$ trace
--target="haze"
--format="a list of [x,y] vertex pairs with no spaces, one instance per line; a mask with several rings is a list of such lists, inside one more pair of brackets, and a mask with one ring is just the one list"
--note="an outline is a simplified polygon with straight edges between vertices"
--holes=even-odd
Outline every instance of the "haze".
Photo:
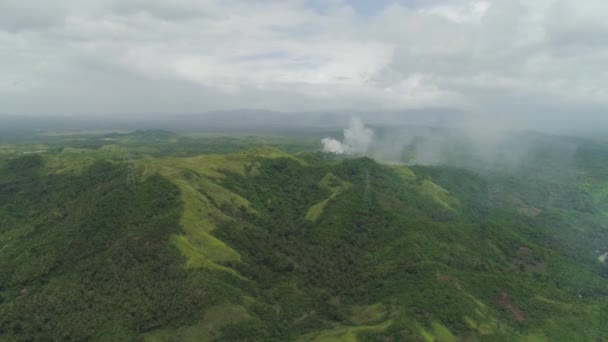
[[608,3],[600,0],[574,1],[542,0],[527,1],[311,0],[268,1],[221,0],[131,1],[107,0],[48,0],[43,3],[31,0],[5,0],[0,3],[0,96],[2,114],[27,118],[44,116],[95,117],[164,117],[224,110],[259,109],[286,112],[339,112],[366,111],[373,118],[376,111],[407,112],[414,110],[464,114],[479,127],[511,127],[556,130],[599,130],[607,124],[606,64],[608,33]]

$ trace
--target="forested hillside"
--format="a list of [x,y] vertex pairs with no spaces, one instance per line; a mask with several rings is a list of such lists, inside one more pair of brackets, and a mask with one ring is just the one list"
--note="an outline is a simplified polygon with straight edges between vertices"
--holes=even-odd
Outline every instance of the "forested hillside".
[[46,145],[26,144],[5,145],[0,154],[0,341],[134,341],[600,341],[608,339],[608,266],[599,259],[608,251],[608,196],[607,145],[589,142],[580,146],[565,172],[549,172],[565,165],[540,160],[516,171],[476,170],[443,166],[385,165],[367,157],[344,159],[313,152],[294,152],[308,144],[249,138],[231,140],[228,147],[217,148],[212,138],[198,140],[161,132],[113,134],[76,141],[57,140]]

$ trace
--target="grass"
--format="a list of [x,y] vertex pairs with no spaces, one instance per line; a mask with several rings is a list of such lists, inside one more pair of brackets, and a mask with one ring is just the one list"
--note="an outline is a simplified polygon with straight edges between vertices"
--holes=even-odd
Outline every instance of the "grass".
[[257,160],[267,158],[283,158],[298,159],[286,153],[274,148],[263,147],[246,150],[231,154],[223,155],[202,155],[193,157],[156,159],[147,158],[138,160],[138,167],[144,179],[156,173],[166,177],[180,188],[183,210],[180,221],[185,234],[173,237],[173,241],[186,259],[186,268],[207,268],[235,273],[229,268],[220,264],[240,260],[239,253],[212,235],[213,231],[219,226],[234,219],[226,211],[237,213],[258,214],[250,202],[218,184],[225,176],[226,172],[244,175],[256,172]]
[[346,326],[341,326],[339,325],[334,328],[304,335],[297,340],[300,342],[358,342],[357,335],[364,332],[381,332],[388,328],[393,321],[387,321],[383,323],[375,325],[366,325],[350,327]]
[[144,341],[149,342],[167,342],[171,341],[192,342],[199,342],[212,341],[220,332],[221,328],[228,325],[245,321],[251,318],[244,307],[238,305],[228,304],[221,304],[210,308],[206,311],[203,318],[196,324],[175,329],[170,329],[150,332],[144,335]]
[[425,329],[421,329],[420,333],[424,339],[428,342],[456,342],[456,337],[452,334],[450,330],[441,324],[437,322],[431,322],[431,332]]
[[525,342],[545,342],[549,341],[545,335],[541,333],[535,333],[533,334],[521,337],[520,340],[520,341]]
[[225,178],[225,173],[228,172],[244,175],[249,174],[255,169],[256,162],[260,159],[269,159],[286,158],[295,160],[304,165],[305,162],[289,154],[275,148],[269,147],[259,147],[225,155],[213,154],[198,155],[193,157],[179,158],[149,159],[144,162],[143,173],[144,177],[151,174],[158,173],[165,174],[172,171],[185,170],[189,170],[205,177],[216,180]]
[[553,300],[540,296],[535,296],[534,299],[542,302],[551,304],[555,305],[564,309],[571,309],[574,305],[575,304],[561,302]]
[[348,183],[343,181],[334,175],[329,173],[320,181],[319,186],[323,189],[328,191],[332,194],[328,198],[312,206],[308,211],[306,215],[306,219],[313,222],[317,221],[320,216],[327,205],[334,199],[349,188],[351,185]]
[[434,201],[447,209],[452,210],[458,205],[458,200],[450,196],[449,192],[438,185],[429,180],[424,180],[420,186],[419,189],[422,193],[430,198]]
[[479,322],[469,317],[465,316],[464,320],[467,325],[468,326],[473,329],[477,330],[481,335],[494,335],[496,332],[496,328],[491,323],[485,322]]
[[392,169],[397,172],[400,177],[405,180],[411,180],[416,179],[416,175],[413,170],[407,166],[403,165],[390,165],[391,169]]
[[260,158],[271,159],[286,158],[291,159],[296,161],[302,165],[306,165],[307,163],[299,159],[294,156],[274,147],[259,147],[243,150],[227,156],[231,159],[255,159]]
[[[243,199],[225,190],[221,191],[216,188],[212,192],[216,196],[206,195],[197,189],[198,185],[195,179],[190,182],[181,177],[176,177],[179,173],[173,172],[169,174],[165,173],[180,189],[183,208],[180,222],[186,234],[174,237],[177,247],[187,259],[186,268],[197,268],[201,267],[213,269],[230,270],[217,263],[240,260],[240,254],[210,234],[218,227],[218,225],[231,219],[216,207],[215,203],[223,203],[231,201],[238,203],[249,203]],[[208,185],[208,189],[214,188]]]
[[350,318],[354,323],[359,324],[366,324],[373,323],[381,321],[386,318],[387,312],[385,306],[381,303],[371,305],[367,306],[355,306],[351,309],[352,311]]
[[171,240],[186,259],[185,268],[204,268],[223,271],[236,275],[235,271],[219,264],[210,259],[206,254],[202,252],[200,248],[192,244],[186,235],[174,235]]
[[433,331],[437,339],[437,341],[448,342],[454,342],[456,341],[456,337],[452,334],[450,330],[441,324],[436,322],[434,322],[430,325],[432,325]]

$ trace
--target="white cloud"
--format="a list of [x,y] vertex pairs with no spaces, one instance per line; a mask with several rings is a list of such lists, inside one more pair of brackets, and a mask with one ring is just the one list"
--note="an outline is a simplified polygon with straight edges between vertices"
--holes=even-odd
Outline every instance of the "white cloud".
[[477,1],[475,2],[454,5],[452,4],[442,4],[420,9],[419,12],[424,15],[435,15],[456,23],[478,22],[484,17],[491,5],[488,1]]
[[[48,0],[43,7],[35,0],[5,0],[0,5],[0,97],[4,112],[22,114],[79,114],[167,112],[186,112],[250,107],[280,110],[447,107],[491,115],[542,115],[557,106],[568,108],[605,108],[608,104],[605,87],[608,75],[604,70],[608,47],[608,5],[602,0],[588,0],[585,4],[563,0],[434,1],[430,4],[421,3],[415,8],[394,2],[375,13],[360,13],[346,0],[317,2],[306,0],[273,1],[215,0],[138,1],[115,0]],[[507,113],[503,108],[517,106],[517,113]]]

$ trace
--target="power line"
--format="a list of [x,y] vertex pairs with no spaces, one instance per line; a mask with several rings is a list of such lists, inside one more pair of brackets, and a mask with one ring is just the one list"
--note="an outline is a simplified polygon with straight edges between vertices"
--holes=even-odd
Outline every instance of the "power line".
[[128,188],[133,189],[136,187],[136,180],[135,169],[134,158],[133,154],[129,152],[127,158],[128,158],[127,165],[127,180],[126,184]]

